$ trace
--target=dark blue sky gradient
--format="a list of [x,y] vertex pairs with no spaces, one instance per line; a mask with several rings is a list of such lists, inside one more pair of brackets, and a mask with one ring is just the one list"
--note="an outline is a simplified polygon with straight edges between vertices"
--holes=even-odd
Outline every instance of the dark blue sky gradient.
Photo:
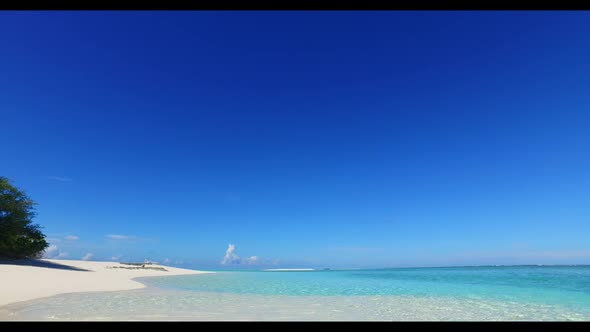
[[[230,242],[242,258],[257,256],[261,265],[362,267],[487,264],[590,263],[590,12],[447,12],[204,12],[76,12],[0,12],[0,125],[2,129],[0,174],[12,179],[39,203],[37,220],[64,258],[78,259],[90,251],[97,260],[146,258],[194,267],[217,268]],[[112,234],[130,236],[127,240],[107,238]],[[65,235],[77,235],[81,239],[67,242]]]

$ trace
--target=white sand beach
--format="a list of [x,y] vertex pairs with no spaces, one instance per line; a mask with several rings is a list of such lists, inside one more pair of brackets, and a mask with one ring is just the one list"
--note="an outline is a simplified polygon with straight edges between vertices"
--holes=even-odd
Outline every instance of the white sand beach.
[[[18,302],[51,296],[63,293],[113,291],[136,289],[146,287],[141,283],[131,279],[139,277],[185,275],[191,274],[212,273],[208,272],[177,268],[154,264],[148,265],[144,268],[112,262],[42,259],[44,260],[13,262],[15,263],[5,262],[0,263],[0,306]],[[160,270],[153,268],[162,268],[166,271]]]

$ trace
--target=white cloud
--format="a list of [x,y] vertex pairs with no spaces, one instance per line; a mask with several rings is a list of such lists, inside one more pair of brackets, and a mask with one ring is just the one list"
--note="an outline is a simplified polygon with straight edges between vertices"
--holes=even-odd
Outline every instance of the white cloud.
[[252,257],[245,258],[244,261],[247,264],[254,265],[259,263],[260,261],[258,257],[259,256],[250,256]]
[[128,240],[136,238],[135,236],[121,235],[114,234],[110,234],[105,236],[107,237],[107,238],[115,240]]
[[86,253],[81,259],[85,261],[88,261],[92,259],[93,255],[93,253]]
[[165,258],[162,262],[162,264],[167,264],[171,262],[172,261],[168,258]]
[[69,235],[63,238],[66,240],[71,241],[79,240],[79,237],[75,235]]
[[114,255],[116,256],[112,256],[111,259],[113,261],[120,261],[120,258],[123,256],[121,255]]
[[62,182],[71,182],[72,180],[72,179],[67,177],[53,176],[48,176],[47,178],[51,180]]
[[221,264],[227,265],[236,264],[243,264],[254,265],[262,263],[258,256],[251,256],[243,259],[238,256],[235,252],[236,248],[234,244],[229,244],[226,253],[221,262]]
[[44,252],[44,257],[49,258],[50,258],[57,255],[59,252],[59,250],[57,246],[55,245],[51,245],[47,247]]
[[227,264],[240,264],[241,260],[239,256],[234,252],[235,250],[235,245],[233,244],[229,244],[224,257],[220,264],[222,264],[226,265]]
[[68,256],[68,252],[60,252],[58,246],[54,245],[50,245],[44,252],[43,257],[42,255],[43,258],[52,259],[57,259],[64,258]]

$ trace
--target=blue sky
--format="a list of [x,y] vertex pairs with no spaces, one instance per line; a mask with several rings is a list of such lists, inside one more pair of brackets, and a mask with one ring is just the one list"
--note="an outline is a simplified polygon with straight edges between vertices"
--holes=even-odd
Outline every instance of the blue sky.
[[[590,12],[409,12],[75,12],[0,12],[0,122],[2,129],[0,174],[8,177],[38,202],[37,219],[52,244],[51,257],[124,261],[149,259],[173,265],[200,268],[440,266],[444,265],[590,263]],[[229,244],[234,245],[225,262],[221,264]]]

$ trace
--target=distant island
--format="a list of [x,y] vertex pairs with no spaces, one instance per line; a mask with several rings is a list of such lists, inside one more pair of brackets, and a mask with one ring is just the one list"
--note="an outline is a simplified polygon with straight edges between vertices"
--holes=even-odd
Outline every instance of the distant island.
[[311,268],[278,268],[276,269],[265,269],[262,271],[277,272],[281,272],[292,271],[290,272],[297,271],[315,271],[315,269]]

